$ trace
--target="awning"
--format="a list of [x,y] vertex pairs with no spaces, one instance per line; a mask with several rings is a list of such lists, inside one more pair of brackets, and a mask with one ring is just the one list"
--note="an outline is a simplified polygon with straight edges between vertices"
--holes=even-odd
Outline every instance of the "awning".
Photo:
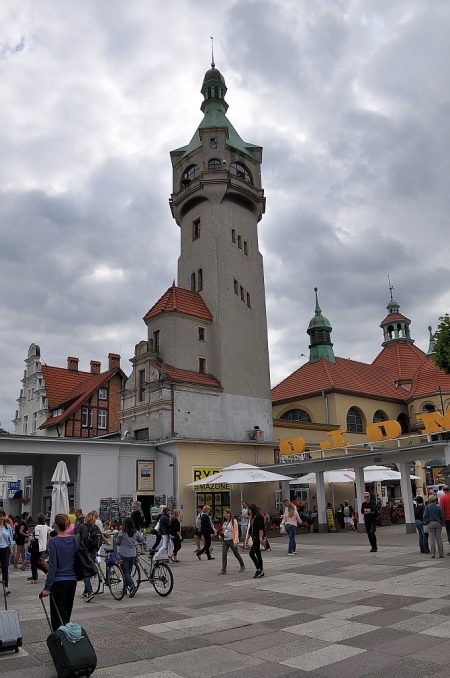
[[17,500],[22,499],[22,490],[17,490],[13,492],[9,492],[8,499],[13,500]]
[[440,468],[446,466],[446,463],[444,459],[438,458],[433,458],[428,460],[424,463],[424,467],[433,468]]

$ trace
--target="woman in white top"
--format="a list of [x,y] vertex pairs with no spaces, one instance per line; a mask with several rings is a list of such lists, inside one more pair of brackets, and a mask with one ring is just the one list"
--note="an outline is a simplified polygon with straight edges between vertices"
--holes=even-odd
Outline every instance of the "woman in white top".
[[33,584],[38,583],[38,569],[47,575],[48,569],[47,563],[44,558],[47,547],[49,536],[51,529],[45,522],[45,516],[42,512],[37,515],[37,523],[34,529],[34,537],[38,543],[38,547],[31,550],[30,552],[31,576],[27,580],[28,582]]
[[296,555],[296,540],[295,538],[297,525],[301,525],[302,523],[296,508],[293,504],[288,504],[285,509],[283,516],[282,523],[280,523],[284,526],[289,539],[288,546],[288,555]]

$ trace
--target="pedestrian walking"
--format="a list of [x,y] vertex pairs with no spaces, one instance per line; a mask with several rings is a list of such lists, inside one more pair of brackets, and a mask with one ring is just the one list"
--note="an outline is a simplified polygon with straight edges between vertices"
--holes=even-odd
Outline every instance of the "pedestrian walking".
[[371,497],[370,492],[364,492],[364,500],[361,505],[361,513],[364,517],[365,527],[369,542],[371,546],[371,552],[377,552],[376,523],[378,513],[375,502]]
[[240,535],[240,540],[244,545],[246,538],[247,534],[249,525],[249,505],[244,499],[241,503],[241,513],[239,523]]
[[162,538],[161,533],[159,529],[160,521],[163,514],[164,509],[167,508],[162,503],[159,507],[159,512],[157,515],[155,524],[154,529],[156,533],[156,538],[154,544],[150,550],[150,554],[154,555],[159,549]]
[[423,516],[423,523],[427,526],[429,537],[429,545],[431,554],[431,558],[435,558],[436,548],[437,543],[439,557],[443,558],[442,528],[443,528],[445,524],[444,515],[437,503],[437,499],[436,495],[432,494],[429,497],[429,502],[425,508]]
[[124,578],[128,593],[130,598],[134,596],[137,589],[134,581],[131,576],[132,569],[136,559],[138,546],[143,543],[143,536],[141,532],[137,531],[133,517],[128,517],[124,519],[122,530],[117,537],[117,541],[118,553],[121,557],[123,561],[122,567]]
[[204,545],[202,549],[196,551],[197,558],[200,560],[203,553],[206,553],[208,560],[215,560],[211,555],[211,537],[215,532],[210,516],[210,508],[208,505],[204,505],[200,517],[200,532],[204,540]]
[[54,528],[56,535],[49,540],[48,545],[49,554],[48,571],[45,586],[41,593],[43,597],[51,595],[50,600],[51,625],[54,631],[70,621],[77,584],[75,569],[75,557],[79,546],[79,542],[76,536],[67,534],[67,529],[69,525],[69,519],[67,514],[56,514],[54,521]]
[[423,497],[419,495],[415,500],[414,510],[415,518],[415,524],[418,535],[420,552],[426,554],[430,554],[429,543],[429,539],[428,528],[425,532],[424,528],[427,527],[424,523],[424,515],[425,507]]
[[19,561],[21,562],[20,569],[25,571],[26,560],[25,545],[28,540],[29,536],[27,519],[28,515],[25,511],[21,516],[16,524],[14,538],[16,545],[16,551],[14,561],[14,569],[18,569],[19,565]]
[[44,557],[47,549],[49,537],[51,529],[46,523],[45,517],[45,513],[37,513],[37,522],[33,534],[36,546],[34,546],[30,552],[31,577],[27,578],[28,582],[33,584],[38,583],[38,569],[47,575],[48,567]]
[[10,592],[9,587],[9,568],[10,558],[13,552],[13,533],[12,529],[7,521],[6,513],[2,510],[0,512],[0,563],[3,583],[5,587],[5,593],[7,596]]
[[346,532],[353,531],[354,529],[353,507],[349,504],[348,500],[345,500],[342,511],[344,520],[344,527]]
[[246,545],[248,545],[249,538],[252,537],[252,545],[250,549],[249,555],[256,567],[254,578],[260,578],[264,576],[263,562],[261,552],[261,542],[264,536],[264,518],[260,513],[258,507],[254,504],[249,504],[249,512],[250,524],[246,539]]
[[450,545],[450,491],[448,485],[444,485],[442,488],[443,494],[440,498],[438,503],[443,513],[448,541]]
[[170,538],[170,523],[169,506],[163,506],[162,513],[159,522],[159,532],[161,536],[161,544],[159,548],[156,552],[154,556],[154,562],[162,558],[166,551],[169,558],[170,558],[172,554],[172,541]]
[[221,536],[222,538],[222,567],[218,575],[225,575],[227,568],[227,556],[230,549],[240,565],[239,573],[245,571],[244,563],[241,556],[238,551],[239,537],[239,528],[237,520],[233,518],[231,511],[225,508],[223,516],[223,522],[222,526],[223,532]]
[[284,525],[288,539],[288,556],[296,555],[296,533],[297,525],[301,525],[302,521],[294,504],[288,503],[285,508],[281,524]]
[[177,555],[180,550],[182,545],[181,524],[181,512],[179,509],[175,509],[170,523],[170,536],[172,540],[173,546],[173,552],[171,558],[172,562],[180,562],[177,557]]
[[[96,521],[95,512],[91,511],[83,518],[84,522],[78,524],[76,531],[76,535],[79,540],[81,545],[87,549],[90,560],[95,563],[98,551],[103,541],[103,537],[98,527],[95,522]],[[90,602],[94,596],[92,586],[91,577],[84,578],[84,589],[82,597],[86,599],[86,602]]]

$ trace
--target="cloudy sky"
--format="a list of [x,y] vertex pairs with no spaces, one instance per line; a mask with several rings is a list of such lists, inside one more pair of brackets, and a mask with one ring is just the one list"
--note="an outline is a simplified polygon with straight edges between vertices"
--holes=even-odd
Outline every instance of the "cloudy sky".
[[378,352],[383,337],[379,328],[389,296],[387,278],[390,274],[402,312],[412,319],[411,331],[417,345],[427,350],[429,324],[436,326],[440,314],[450,311],[449,181],[450,133],[449,39],[450,3],[446,0],[233,0],[218,3],[201,0],[100,0],[60,1],[2,0],[0,14],[0,422],[10,431],[28,346],[36,341],[47,364],[64,366],[68,355],[80,356],[80,369],[88,369],[90,358],[106,363],[108,351],[121,353],[125,372],[137,342],[146,336],[142,316],[173,281],[179,249],[179,231],[170,214],[171,170],[169,151],[188,142],[201,119],[201,83],[210,61],[210,35],[215,35],[215,59],[227,82],[228,116],[244,139],[264,147],[263,180],[268,208],[260,226],[260,245],[264,254],[272,381],[274,385],[304,362],[308,349],[307,325],[314,311],[314,286],[318,285],[322,310],[332,323],[335,354],[370,362]]

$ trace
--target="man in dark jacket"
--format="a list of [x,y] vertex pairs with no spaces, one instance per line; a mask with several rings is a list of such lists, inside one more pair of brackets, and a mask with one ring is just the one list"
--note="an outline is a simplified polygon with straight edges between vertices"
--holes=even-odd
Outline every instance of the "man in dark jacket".
[[211,509],[208,505],[205,505],[200,516],[201,520],[201,524],[200,531],[203,537],[204,541],[204,545],[202,549],[195,552],[199,560],[201,560],[201,554],[206,553],[208,561],[214,559],[210,554],[211,540],[211,536],[215,531],[212,525],[211,520],[209,513]]
[[369,542],[371,546],[371,552],[377,552],[376,523],[378,513],[375,502],[371,497],[370,493],[366,491],[364,494],[364,500],[361,505],[361,513],[364,517],[365,527]]

